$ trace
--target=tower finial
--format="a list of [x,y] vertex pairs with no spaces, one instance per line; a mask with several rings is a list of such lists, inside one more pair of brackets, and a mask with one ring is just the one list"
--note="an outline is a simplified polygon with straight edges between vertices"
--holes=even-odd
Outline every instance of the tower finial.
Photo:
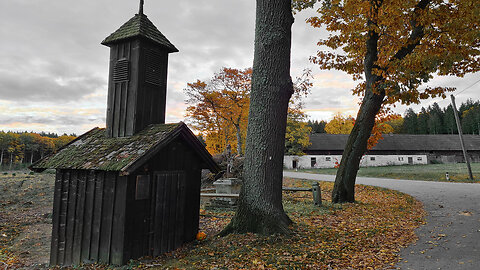
[[139,15],[143,15],[143,12],[144,0],[140,0]]

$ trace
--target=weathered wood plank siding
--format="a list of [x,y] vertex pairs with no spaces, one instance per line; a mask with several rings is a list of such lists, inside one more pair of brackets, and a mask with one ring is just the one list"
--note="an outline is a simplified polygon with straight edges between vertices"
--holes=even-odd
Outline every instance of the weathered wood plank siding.
[[[157,256],[177,248],[184,243],[194,240],[198,231],[201,176],[201,160],[182,140],[178,139],[171,143],[142,168],[129,177],[127,191],[125,239],[125,251],[124,256],[127,260],[144,256]],[[147,200],[135,200],[136,175],[150,175],[150,196]]]
[[55,185],[54,208],[52,219],[52,236],[50,264],[63,266],[78,265],[82,263],[99,261],[110,264],[123,264],[125,261],[123,257],[124,236],[125,198],[127,183],[126,177],[119,177],[117,172],[97,172],[82,170],[57,170]]
[[110,65],[109,84],[107,106],[107,133],[109,137],[120,137],[129,136],[143,129],[150,124],[160,124],[165,123],[166,93],[167,70],[168,60],[168,52],[148,41],[136,39],[112,45],[110,53]]

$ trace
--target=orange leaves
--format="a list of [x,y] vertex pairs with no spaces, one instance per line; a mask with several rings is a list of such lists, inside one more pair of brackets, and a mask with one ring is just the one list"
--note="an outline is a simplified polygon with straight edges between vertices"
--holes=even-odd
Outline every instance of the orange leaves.
[[[387,269],[397,261],[399,248],[415,240],[414,229],[420,225],[424,214],[420,204],[411,197],[394,191],[378,189],[373,187],[357,186],[356,191],[359,203],[338,205],[329,203],[333,183],[320,182],[325,204],[320,207],[314,206],[310,192],[283,192],[283,202],[285,210],[294,222],[292,235],[284,235],[264,236],[252,234],[232,234],[225,237],[213,237],[229,220],[228,212],[233,215],[233,211],[208,210],[201,218],[201,229],[212,228],[217,230],[206,230],[212,238],[163,257],[156,258],[165,268],[172,266],[189,269],[212,269],[216,268],[235,269]],[[284,185],[292,187],[311,187],[309,182],[290,179],[284,179]],[[218,216],[222,223],[213,220],[213,215]]]
[[220,72],[215,74],[209,82],[198,81],[193,83],[188,83],[185,92],[189,98],[187,101],[188,105],[186,115],[195,129],[203,133],[206,137],[207,149],[213,154],[224,152],[228,144],[235,147],[231,147],[239,154],[242,153],[248,117],[248,113],[250,100],[251,68],[241,70],[229,68],[223,68]]
[[393,127],[387,123],[402,118],[399,114],[394,114],[387,106],[383,106],[380,110],[376,117],[375,124],[372,130],[371,135],[367,143],[367,149],[371,149],[377,144],[379,140],[383,139],[382,134],[394,133]]
[[[364,72],[364,63],[367,52],[367,32],[371,31],[378,34],[374,56],[375,60],[373,73],[382,84],[375,85],[386,91],[387,102],[392,104],[399,101],[405,104],[418,103],[423,99],[435,97],[444,97],[445,93],[453,89],[442,87],[422,90],[421,85],[429,81],[433,74],[461,76],[466,74],[480,71],[480,27],[478,20],[480,5],[474,0],[433,1],[405,0],[381,1],[363,1],[327,1],[317,10],[318,14],[307,21],[312,27],[326,29],[331,33],[329,37],[319,41],[320,51],[310,60],[324,69],[337,69],[352,75],[354,79],[361,79]],[[361,86],[354,89],[354,94],[362,94],[366,87]],[[427,3],[425,8],[422,3]]]
[[[205,139],[207,150],[212,154],[216,154],[224,152],[229,144],[234,152],[241,155],[244,149],[244,144],[246,136],[246,129],[248,122],[248,116],[250,101],[250,93],[252,68],[242,70],[229,68],[224,68],[218,73],[216,73],[210,81],[206,82],[198,80],[193,83],[187,83],[187,89],[183,89],[189,98],[187,102],[189,105],[186,110],[186,116],[193,128],[201,132]],[[305,115],[301,110],[303,105],[301,101],[309,92],[312,85],[311,80],[311,71],[306,69],[300,77],[297,77],[293,84],[294,92],[289,104],[289,122],[295,124],[290,128],[297,134],[291,134],[290,138],[297,138],[299,134],[308,141],[308,127],[301,122],[305,120]],[[300,142],[302,146],[306,142]]]

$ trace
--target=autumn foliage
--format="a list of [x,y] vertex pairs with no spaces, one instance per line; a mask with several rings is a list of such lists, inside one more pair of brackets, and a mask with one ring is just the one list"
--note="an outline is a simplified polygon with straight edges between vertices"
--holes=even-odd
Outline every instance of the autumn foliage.
[[215,74],[212,79],[208,82],[197,80],[197,82],[187,84],[185,91],[189,98],[186,102],[191,105],[188,106],[186,115],[193,127],[203,133],[206,139],[207,149],[212,153],[219,153],[224,151],[227,145],[232,144],[237,146],[233,148],[238,154],[242,154],[244,147],[249,106],[250,101],[249,97],[252,71],[250,68],[242,70],[227,68],[223,68],[220,72]]
[[[357,1],[335,0],[323,0],[317,15],[306,20],[311,26],[328,30],[330,35],[317,43],[320,47],[319,53],[310,59],[325,70],[334,69],[344,71],[360,82],[353,90],[353,94],[364,96],[354,126],[347,141],[336,177],[333,202],[354,202],[355,177],[359,167],[360,158],[368,148],[368,143],[375,125],[376,117],[381,109],[398,102],[408,105],[428,98],[441,97],[446,98],[446,92],[456,89],[443,86],[435,87],[423,86],[436,75],[461,77],[466,74],[480,71],[480,32],[478,16],[480,8],[479,0],[363,0]],[[298,2],[315,3],[311,0],[294,0]],[[304,8],[301,4],[293,7]]]
[[[334,205],[328,202],[333,183],[320,182],[324,196],[322,207],[314,206],[311,192],[283,192],[285,210],[295,223],[292,227],[293,234],[266,236],[251,233],[245,234],[233,234],[220,238],[216,236],[219,230],[225,226],[233,215],[232,211],[224,212],[217,209],[202,211],[199,228],[206,233],[206,239],[185,247],[136,267],[149,269],[153,265],[161,265],[165,268],[196,269],[212,269],[217,268],[236,269],[390,269],[399,259],[398,253],[399,249],[416,240],[415,229],[423,222],[424,212],[421,204],[408,195],[389,190],[359,185],[358,196],[359,204]],[[285,178],[284,185],[292,187],[310,187],[312,183]]]
[[[389,110],[383,109],[377,116],[376,122],[373,128],[372,133],[368,141],[367,149],[372,149],[379,141],[379,140],[383,139],[382,135],[385,134],[394,133],[394,129],[389,123],[397,119],[401,119],[401,116],[393,113]],[[355,123],[355,119],[351,116],[344,116],[339,112],[334,115],[333,119],[326,124],[325,128],[325,132],[331,134],[349,134],[352,130]]]
[[[381,78],[375,86],[376,90],[382,89],[386,95],[385,104],[392,104],[398,101],[404,104],[417,103],[430,97],[445,97],[445,92],[455,90],[447,87],[419,87],[433,78],[433,74],[462,76],[480,70],[479,51],[480,44],[478,15],[480,11],[480,6],[476,0],[461,0],[445,1],[435,0],[355,1],[323,1],[323,6],[318,10],[319,16],[307,20],[315,28],[325,27],[331,34],[328,38],[320,40],[318,45],[333,50],[322,50],[311,60],[323,69],[338,69],[352,75],[355,80],[363,80],[365,71],[364,59],[371,49],[367,43],[372,34],[376,35],[375,57],[372,72]],[[361,82],[354,90],[354,94],[364,95],[365,83]]]
[[26,132],[21,133],[9,132],[0,132],[0,166],[8,164],[10,169],[14,164],[23,163],[32,163],[48,154],[55,153],[60,148],[76,138],[75,136],[66,135],[58,136],[51,134],[47,136],[36,133]]
[[325,127],[325,132],[331,134],[349,134],[351,131],[353,127],[355,119],[351,116],[347,116],[347,117],[344,116],[339,112],[334,115],[333,119],[328,122]]
[[[206,143],[207,150],[212,154],[218,154],[224,152],[229,144],[234,153],[242,155],[245,148],[246,129],[248,122],[252,68],[242,70],[230,68],[223,68],[220,72],[216,73],[210,81],[197,81],[193,83],[188,83],[185,92],[189,98],[186,102],[190,105],[186,109],[186,116],[191,126],[202,133]],[[308,137],[311,131],[306,122],[306,115],[302,110],[303,106],[302,98],[306,97],[312,85],[311,80],[311,70],[305,70],[303,74],[294,81],[294,93],[291,99],[288,112],[286,142],[286,154],[300,154],[304,147],[308,146],[309,142]]]

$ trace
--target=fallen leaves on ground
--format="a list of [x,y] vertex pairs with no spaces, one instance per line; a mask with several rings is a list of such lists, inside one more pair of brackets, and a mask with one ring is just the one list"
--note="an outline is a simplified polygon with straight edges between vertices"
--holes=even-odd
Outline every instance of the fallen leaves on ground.
[[[401,248],[417,240],[413,230],[423,223],[425,213],[421,204],[410,196],[395,191],[365,186],[356,186],[357,204],[329,204],[333,183],[321,182],[323,203],[321,207],[314,206],[311,192],[284,192],[284,208],[295,223],[292,227],[293,235],[287,236],[278,235],[264,236],[253,234],[232,234],[222,238],[215,235],[232,219],[233,211],[223,211],[202,210],[201,231],[207,233],[207,239],[201,242],[197,241],[181,249],[157,258],[138,262],[132,262],[131,266],[142,268],[169,269],[388,269],[393,267],[399,258],[398,253]],[[284,184],[288,186],[311,186],[311,182],[286,179]]]
[[[288,236],[277,235],[271,236],[264,236],[253,234],[233,234],[221,238],[216,236],[228,223],[234,214],[234,210],[208,209],[202,204],[200,224],[200,231],[206,234],[206,239],[193,242],[163,256],[133,261],[121,269],[390,269],[398,260],[398,250],[417,239],[413,230],[423,222],[424,214],[421,204],[410,196],[397,192],[373,187],[361,186],[356,187],[357,204],[330,204],[333,183],[321,182],[323,206],[314,206],[311,192],[284,192],[284,208],[295,223],[292,227],[293,234]],[[16,179],[2,179],[4,184],[11,181],[9,185],[2,185],[12,195],[11,184],[16,188],[20,185],[20,190],[15,189],[16,199],[11,196],[1,195],[0,228],[0,270],[5,263],[14,267],[22,264],[24,259],[10,248],[14,240],[31,224],[43,224],[45,206],[35,210],[43,200],[51,200],[51,191],[35,187],[30,188],[30,184],[40,182],[38,179],[20,184]],[[284,185],[292,187],[311,187],[312,182],[289,179],[285,179]],[[110,266],[94,264],[82,266],[85,269],[114,269]],[[25,200],[35,202],[33,205],[24,205]],[[27,256],[38,256],[40,253],[32,253]],[[31,239],[32,247],[37,240]],[[45,203],[50,208],[51,202]],[[44,241],[42,245],[50,244]],[[34,216],[33,211],[38,211]]]

